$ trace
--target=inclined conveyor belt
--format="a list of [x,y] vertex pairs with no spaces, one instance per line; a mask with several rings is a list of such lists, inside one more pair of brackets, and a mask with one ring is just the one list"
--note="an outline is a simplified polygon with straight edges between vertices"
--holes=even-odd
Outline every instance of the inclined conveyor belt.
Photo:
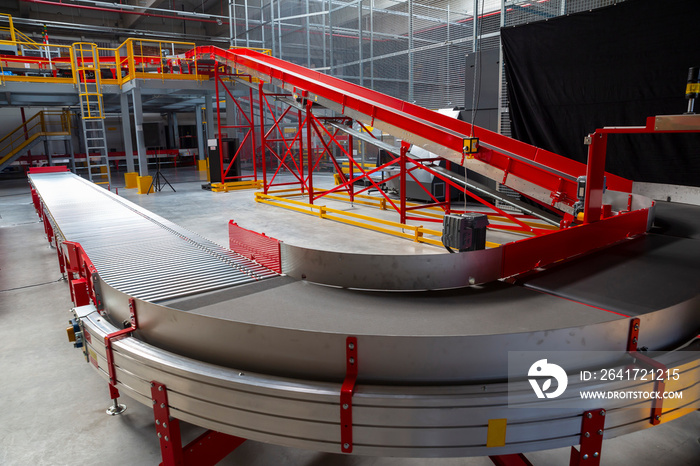
[[275,276],[275,272],[187,230],[71,173],[43,173],[30,175],[31,182],[38,191],[56,230],[62,240],[78,242],[90,258],[102,278],[119,291],[142,300],[156,303],[166,300],[244,284]]

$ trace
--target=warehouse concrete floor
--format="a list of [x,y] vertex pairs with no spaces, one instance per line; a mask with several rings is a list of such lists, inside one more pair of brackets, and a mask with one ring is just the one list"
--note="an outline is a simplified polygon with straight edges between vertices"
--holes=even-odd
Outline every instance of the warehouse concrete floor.
[[[56,260],[56,251],[49,246],[32,205],[26,180],[0,181],[0,439],[0,465],[59,465],[80,464],[113,465],[121,464],[150,465],[159,464],[160,454],[151,409],[128,399],[121,400],[129,407],[122,416],[112,417],[104,413],[110,402],[106,385],[67,340],[65,330],[72,306],[66,282],[61,279]],[[354,248],[362,246],[375,250],[408,253],[437,252],[435,248],[252,202],[252,192],[212,193],[201,189],[197,173],[190,168],[164,171],[178,192],[167,190],[147,196],[119,188],[119,194],[195,232],[227,245],[227,221],[233,218],[243,226],[299,244],[307,240],[318,247]],[[697,465],[700,460],[700,411],[654,428],[606,441],[602,451],[603,465]],[[488,458],[430,459],[369,458],[314,452],[248,441],[220,464],[233,465],[291,465],[310,466],[333,465],[422,465],[431,466],[466,465],[492,465]],[[568,448],[527,454],[533,465],[568,465]],[[198,427],[183,425],[184,442],[202,432]]]

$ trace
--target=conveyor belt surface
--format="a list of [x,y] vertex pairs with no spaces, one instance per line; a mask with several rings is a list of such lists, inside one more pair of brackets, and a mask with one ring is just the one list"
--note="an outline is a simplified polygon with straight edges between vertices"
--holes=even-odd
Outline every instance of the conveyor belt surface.
[[275,273],[250,260],[193,233],[71,173],[44,173],[29,175],[63,239],[80,243],[103,279],[116,289],[131,296],[154,303],[189,295],[240,285],[275,276]]
[[639,237],[554,267],[525,279],[520,283],[525,287],[618,313],[627,316],[637,316],[676,305],[700,295],[700,275],[697,268],[700,263],[700,243],[697,239],[700,232],[700,207],[692,205],[661,203],[657,212],[653,233]]

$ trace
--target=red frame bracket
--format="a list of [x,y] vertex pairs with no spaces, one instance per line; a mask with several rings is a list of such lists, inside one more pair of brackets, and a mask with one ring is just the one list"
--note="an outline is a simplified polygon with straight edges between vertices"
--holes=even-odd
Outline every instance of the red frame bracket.
[[358,372],[358,357],[357,338],[352,336],[346,338],[346,375],[341,388],[340,399],[341,444],[341,451],[344,453],[351,453],[353,448],[352,399],[354,394]]
[[160,444],[162,461],[161,466],[187,466],[191,465],[206,466],[217,464],[243,443],[246,439],[208,430],[184,447],[182,446],[180,425],[179,420],[170,416],[167,388],[164,384],[152,380],[151,385],[151,392],[156,429]]
[[580,441],[580,453],[573,445],[571,449],[570,466],[577,466],[581,465],[590,466],[599,466],[600,462],[606,412],[606,409],[598,409],[583,412]]
[[137,329],[137,322],[135,302],[134,298],[129,298],[129,302],[130,320],[131,326],[106,335],[104,340],[105,342],[106,356],[108,368],[110,395],[112,400],[119,397],[119,393],[115,386],[117,382],[112,343],[121,339],[124,338]]
[[[665,378],[667,374],[667,366],[637,351],[640,328],[640,318],[633,318],[630,322],[630,328],[628,340],[627,350],[630,356],[634,358],[640,363],[652,368],[660,373],[661,377],[654,377],[654,391],[663,395],[665,391]],[[657,397],[652,400],[652,406],[650,418],[651,425],[657,425],[661,422],[661,418],[663,409],[663,397]]]
[[637,351],[640,326],[640,318],[632,318],[630,321],[630,327],[628,340],[627,347],[627,351],[631,353]]

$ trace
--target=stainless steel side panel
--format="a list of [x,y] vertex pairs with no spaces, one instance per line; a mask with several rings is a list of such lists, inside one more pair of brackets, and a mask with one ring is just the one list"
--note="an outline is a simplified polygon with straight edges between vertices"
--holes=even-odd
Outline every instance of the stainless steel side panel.
[[388,290],[427,290],[456,288],[489,282],[499,279],[501,275],[502,249],[496,248],[452,254],[408,255],[379,255],[336,252],[307,248],[281,243],[282,272],[296,279],[348,288]]

